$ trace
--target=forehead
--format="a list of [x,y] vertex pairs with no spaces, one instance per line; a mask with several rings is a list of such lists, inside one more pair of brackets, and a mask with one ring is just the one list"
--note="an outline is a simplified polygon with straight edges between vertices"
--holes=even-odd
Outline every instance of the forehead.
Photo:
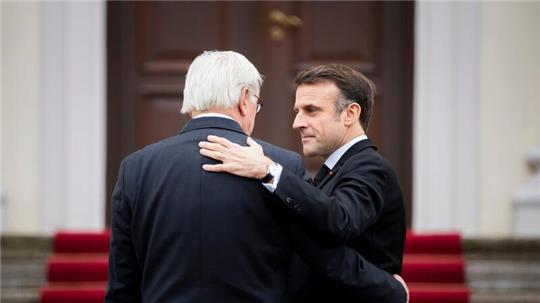
[[340,95],[339,89],[333,82],[327,81],[324,81],[313,84],[302,84],[297,87],[296,94],[295,103],[295,107],[299,107],[304,106],[310,104],[321,106],[332,105],[336,102]]

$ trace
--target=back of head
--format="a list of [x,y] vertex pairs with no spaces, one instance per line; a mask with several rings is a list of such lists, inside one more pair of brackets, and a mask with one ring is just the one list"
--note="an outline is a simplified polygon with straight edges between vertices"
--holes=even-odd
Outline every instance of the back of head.
[[361,108],[360,123],[365,131],[367,131],[371,117],[376,90],[375,84],[361,73],[343,64],[327,64],[329,65],[316,66],[300,72],[297,76],[295,82],[297,86],[304,84],[315,84],[320,82],[327,81],[334,83],[339,89],[342,95],[336,104],[336,112],[339,113],[349,104],[355,102],[359,104]]
[[195,111],[205,111],[211,109],[224,109],[232,107],[237,104],[240,98],[243,87],[249,87],[258,93],[263,82],[262,77],[254,65],[246,58],[241,54],[231,51],[205,51],[192,62],[187,73],[184,91],[183,105],[181,111],[183,113],[189,113]]

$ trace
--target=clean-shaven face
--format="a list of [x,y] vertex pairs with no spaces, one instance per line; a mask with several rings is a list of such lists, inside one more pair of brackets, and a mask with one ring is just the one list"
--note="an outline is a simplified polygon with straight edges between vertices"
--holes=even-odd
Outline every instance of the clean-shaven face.
[[338,87],[333,82],[325,81],[314,84],[303,84],[297,87],[294,109],[296,116],[293,124],[293,128],[299,130],[301,136],[303,147],[303,152],[305,156],[320,156],[327,157],[344,143],[346,132],[346,128],[344,124],[344,113],[337,115],[335,105],[340,97],[340,92]]

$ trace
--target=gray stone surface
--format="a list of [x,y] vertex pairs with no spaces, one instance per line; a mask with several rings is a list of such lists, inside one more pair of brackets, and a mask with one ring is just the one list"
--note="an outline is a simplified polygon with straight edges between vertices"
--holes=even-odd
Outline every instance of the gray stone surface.
[[467,261],[466,266],[467,281],[472,293],[471,303],[540,303],[540,239],[510,238],[512,239],[464,239],[464,253]]
[[513,212],[513,231],[514,235],[523,236],[531,236],[540,237],[540,153],[540,145],[536,145],[528,154],[527,161],[533,170],[532,175],[515,193],[514,197]]
[[[472,293],[471,303],[540,303],[540,239],[464,239],[464,252],[467,262],[467,281]],[[1,290],[0,301],[4,303],[39,303],[39,289],[46,280],[45,263],[52,249],[52,241],[50,237],[42,236],[8,236],[4,235],[0,237],[1,251],[1,262],[0,266],[1,276]]]
[[15,288],[17,289],[9,288],[2,288],[1,299],[1,303],[36,303],[40,302],[39,293],[39,288]]
[[51,251],[52,245],[51,237],[42,236],[2,235],[0,238],[1,252],[0,276],[1,288],[0,301],[4,303],[35,303],[39,302],[39,290],[46,280],[46,260]]

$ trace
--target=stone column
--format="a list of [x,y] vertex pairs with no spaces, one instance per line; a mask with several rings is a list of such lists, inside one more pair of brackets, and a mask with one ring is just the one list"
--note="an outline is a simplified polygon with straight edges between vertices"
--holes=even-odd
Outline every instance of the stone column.
[[533,175],[525,184],[518,189],[514,196],[513,215],[513,234],[519,236],[540,237],[540,145],[538,145],[529,152],[527,156],[527,161],[533,170]]

